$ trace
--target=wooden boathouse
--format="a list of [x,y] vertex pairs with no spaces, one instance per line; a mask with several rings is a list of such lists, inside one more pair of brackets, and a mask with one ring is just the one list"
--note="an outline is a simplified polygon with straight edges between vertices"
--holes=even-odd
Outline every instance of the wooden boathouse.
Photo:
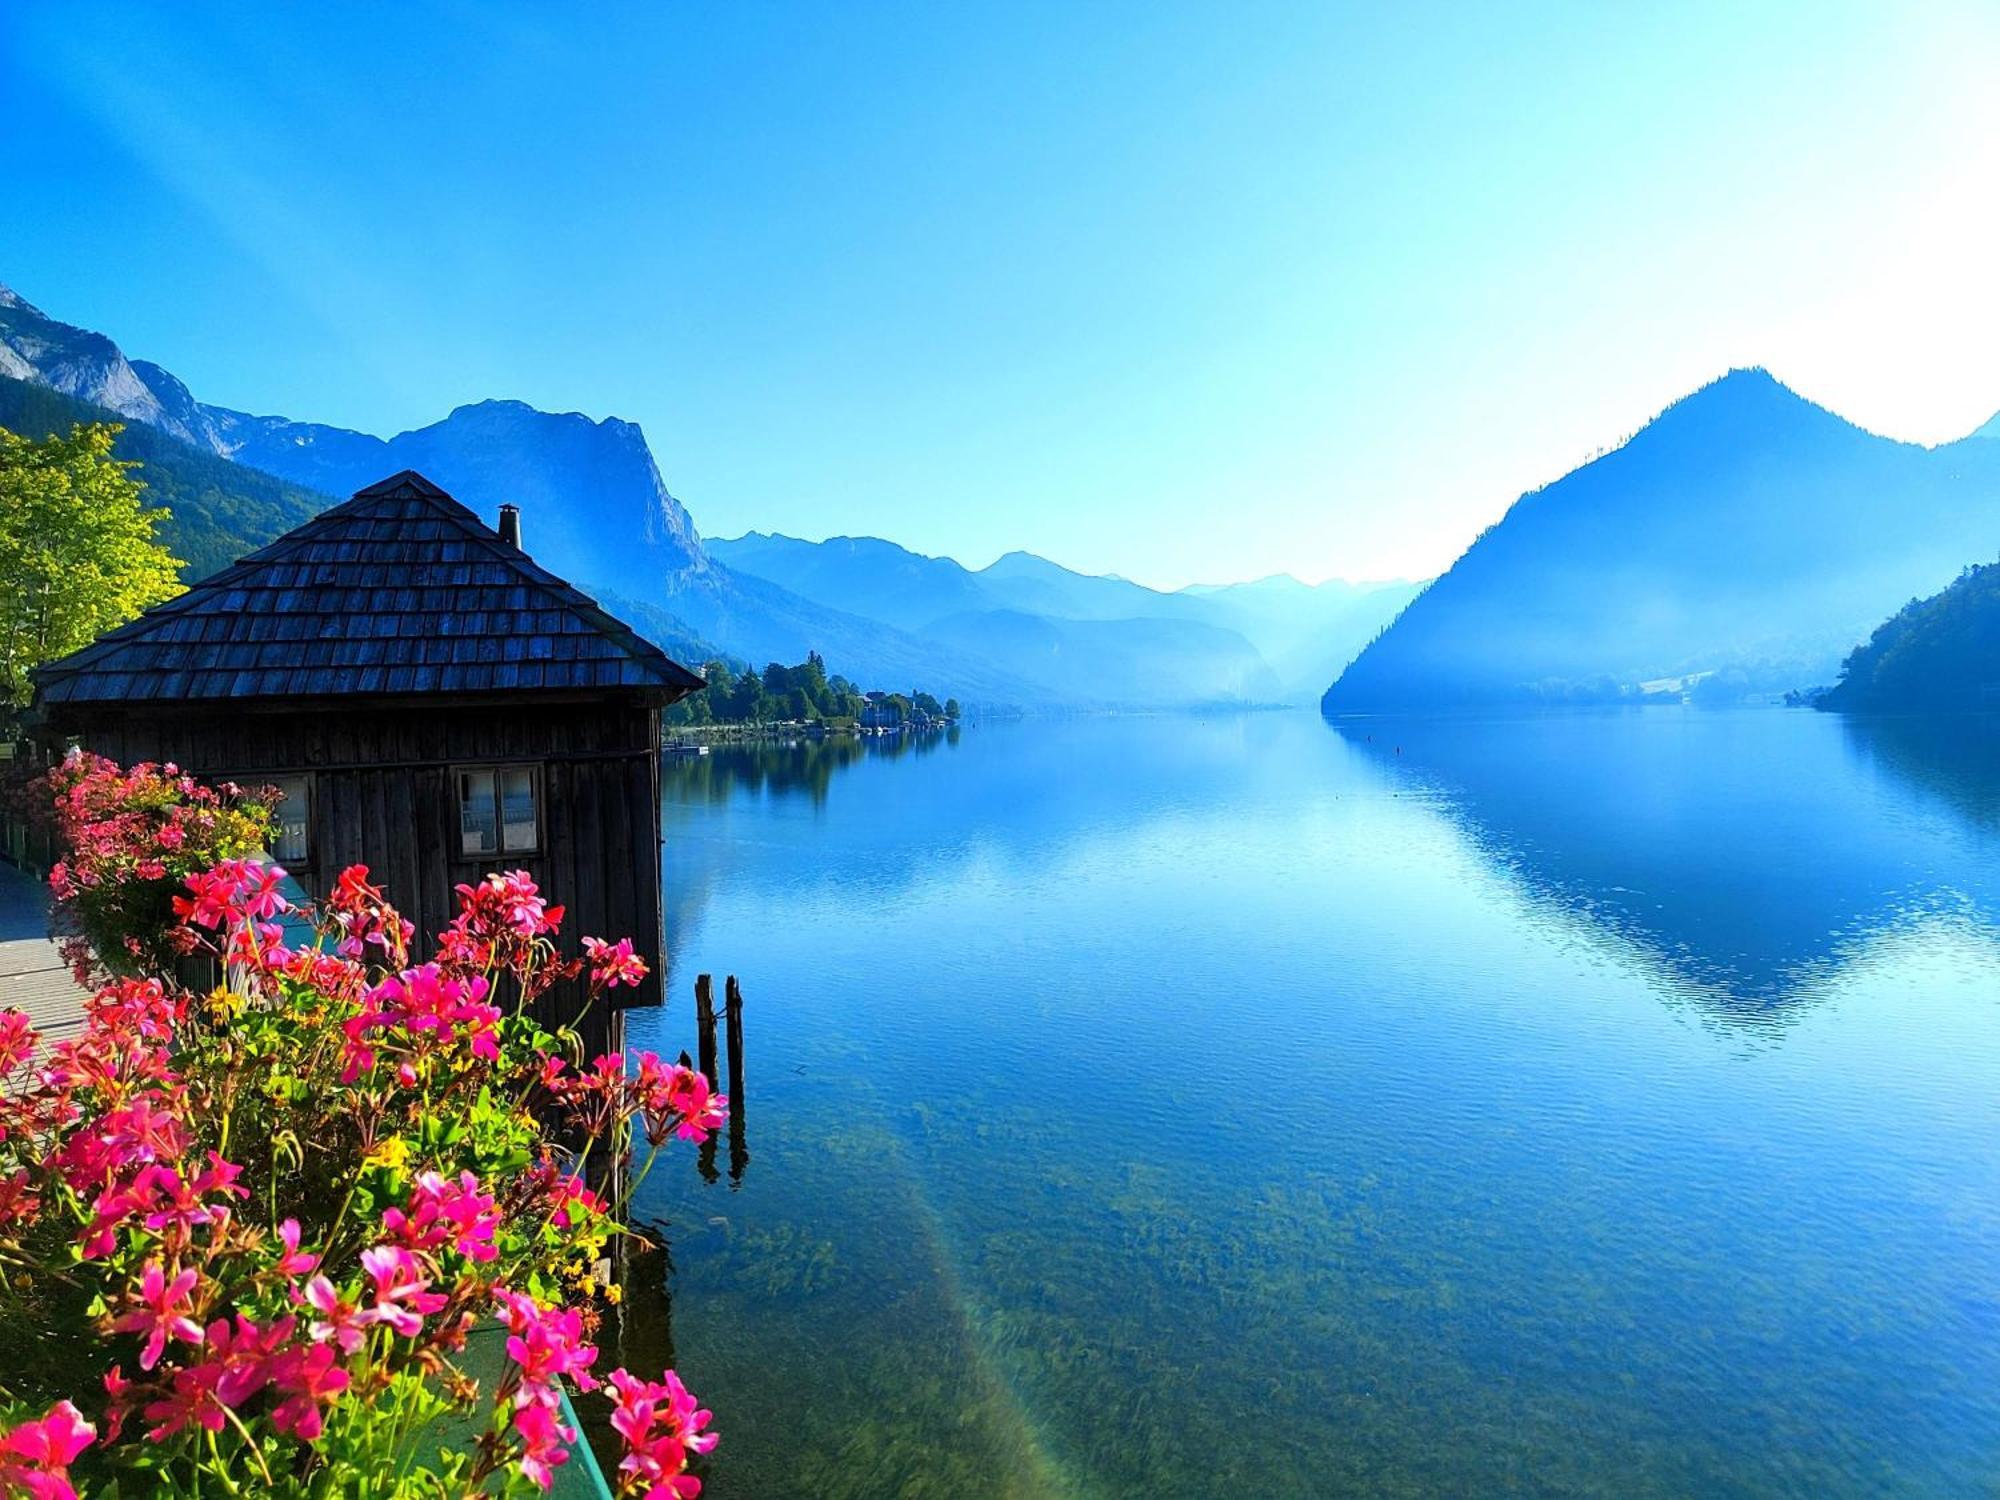
[[[562,947],[574,955],[583,936],[631,937],[652,971],[642,987],[613,991],[627,1006],[659,1004],[663,971],[660,800],[661,709],[701,687],[703,681],[565,581],[536,565],[522,547],[518,512],[502,505],[498,531],[419,474],[407,471],[385,479],[36,675],[39,735],[52,751],[72,742],[122,762],[171,761],[203,779],[274,785],[284,793],[272,855],[314,895],[350,864],[366,864],[423,937],[439,932],[455,912],[454,887],[498,869],[525,869],[566,912]],[[618,1045],[623,1028],[615,1016],[592,1017],[584,1039],[592,1049]]]

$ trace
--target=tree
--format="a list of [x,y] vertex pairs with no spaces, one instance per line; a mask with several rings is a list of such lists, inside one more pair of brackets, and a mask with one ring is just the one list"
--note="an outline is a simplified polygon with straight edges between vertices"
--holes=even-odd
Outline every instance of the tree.
[[806,662],[792,671],[793,686],[803,691],[813,708],[821,712],[826,712],[832,696],[823,658],[816,652],[809,652]]
[[0,694],[7,704],[24,705],[32,695],[31,668],[86,646],[95,637],[180,592],[179,563],[155,538],[155,529],[168,515],[164,509],[141,506],[142,483],[129,472],[138,466],[111,457],[118,424],[94,423],[74,426],[69,433],[32,441],[0,428]]

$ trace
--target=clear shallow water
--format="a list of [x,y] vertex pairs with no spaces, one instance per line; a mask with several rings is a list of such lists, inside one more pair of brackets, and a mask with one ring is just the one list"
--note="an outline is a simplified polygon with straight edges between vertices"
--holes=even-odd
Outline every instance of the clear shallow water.
[[641,1209],[666,1226],[672,1306],[634,1339],[674,1358],[725,1430],[708,1493],[730,1497],[1643,1495],[1975,1495],[2000,1483],[2000,738],[1967,723],[1858,725],[1804,712],[1654,712],[1336,726],[1297,714],[991,726],[894,758],[852,746],[724,751],[669,767],[666,864],[674,1004],[634,1025],[634,1044],[693,1049],[692,975],[737,972],[748,996],[747,1168],[708,1184],[682,1159],[654,1174]]

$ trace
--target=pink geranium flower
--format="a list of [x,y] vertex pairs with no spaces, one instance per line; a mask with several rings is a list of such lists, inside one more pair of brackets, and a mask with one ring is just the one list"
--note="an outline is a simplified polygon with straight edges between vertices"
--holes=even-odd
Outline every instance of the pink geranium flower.
[[38,1037],[26,1013],[18,1009],[10,1008],[0,1011],[0,1075],[13,1072],[33,1056]]
[[554,1470],[569,1460],[568,1445],[576,1440],[576,1432],[558,1419],[553,1407],[542,1405],[527,1405],[516,1409],[512,1424],[523,1441],[523,1454],[519,1462],[520,1471],[545,1492],[552,1486]]
[[644,960],[635,953],[630,938],[624,938],[613,944],[598,938],[585,936],[582,940],[587,962],[594,982],[605,988],[627,985],[636,986],[649,972]]
[[278,1225],[278,1237],[282,1252],[276,1264],[277,1271],[289,1276],[302,1276],[313,1272],[319,1264],[319,1256],[300,1251],[301,1227],[295,1218],[287,1218]]
[[0,1491],[25,1493],[37,1500],[75,1500],[75,1494],[65,1470],[96,1438],[96,1430],[68,1400],[57,1402],[43,1418],[22,1423],[0,1436]]
[[220,1364],[208,1363],[174,1371],[166,1395],[143,1408],[144,1418],[154,1424],[146,1434],[153,1442],[161,1442],[181,1431],[191,1423],[212,1433],[222,1431],[227,1419],[226,1411],[215,1391],[224,1371]]
[[280,1433],[295,1435],[305,1442],[317,1441],[323,1429],[323,1406],[332,1402],[350,1383],[349,1373],[337,1367],[335,1350],[323,1343],[307,1348],[291,1348],[279,1354],[270,1364],[271,1381],[283,1398],[272,1408],[272,1423]]
[[476,1262],[490,1262],[499,1255],[493,1237],[501,1218],[494,1195],[481,1193],[478,1178],[467,1170],[455,1182],[433,1171],[420,1174],[414,1183],[408,1208],[391,1208],[383,1213],[384,1228],[396,1241],[414,1251],[430,1251],[448,1246]]
[[357,1312],[354,1321],[363,1326],[382,1322],[404,1337],[415,1337],[421,1330],[422,1318],[441,1309],[449,1300],[444,1294],[428,1292],[429,1280],[410,1251],[397,1246],[379,1245],[361,1253],[362,1266],[370,1281],[375,1302]]
[[320,1316],[308,1325],[308,1336],[316,1342],[333,1342],[344,1352],[351,1353],[359,1348],[365,1336],[365,1328],[356,1305],[344,1300],[325,1275],[316,1275],[306,1286],[302,1300]]
[[113,1331],[146,1333],[147,1337],[139,1362],[142,1369],[151,1370],[158,1364],[168,1338],[199,1346],[204,1341],[204,1331],[193,1315],[191,1296],[199,1280],[196,1270],[182,1270],[170,1280],[159,1261],[149,1261],[143,1270],[134,1306],[112,1322]]
[[218,1369],[214,1387],[217,1398],[227,1407],[238,1407],[270,1383],[275,1358],[291,1338],[296,1321],[288,1315],[262,1326],[238,1312],[233,1330],[227,1319],[219,1319],[209,1325],[206,1336],[207,1361]]

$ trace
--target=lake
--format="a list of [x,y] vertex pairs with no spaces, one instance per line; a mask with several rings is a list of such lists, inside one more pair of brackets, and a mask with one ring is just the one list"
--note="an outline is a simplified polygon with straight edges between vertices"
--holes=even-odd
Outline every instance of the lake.
[[672,1005],[634,1019],[633,1045],[693,1050],[693,975],[737,973],[748,999],[743,1154],[664,1160],[638,1203],[668,1248],[639,1266],[625,1353],[674,1360],[724,1432],[705,1493],[723,1500],[799,1497],[1840,1496],[1993,1494],[2000,1475],[2000,736],[1982,722],[1852,721],[1802,711],[1653,709],[1485,719],[1328,722],[1301,712],[983,725],[932,743],[738,747],[669,764],[665,790]]

